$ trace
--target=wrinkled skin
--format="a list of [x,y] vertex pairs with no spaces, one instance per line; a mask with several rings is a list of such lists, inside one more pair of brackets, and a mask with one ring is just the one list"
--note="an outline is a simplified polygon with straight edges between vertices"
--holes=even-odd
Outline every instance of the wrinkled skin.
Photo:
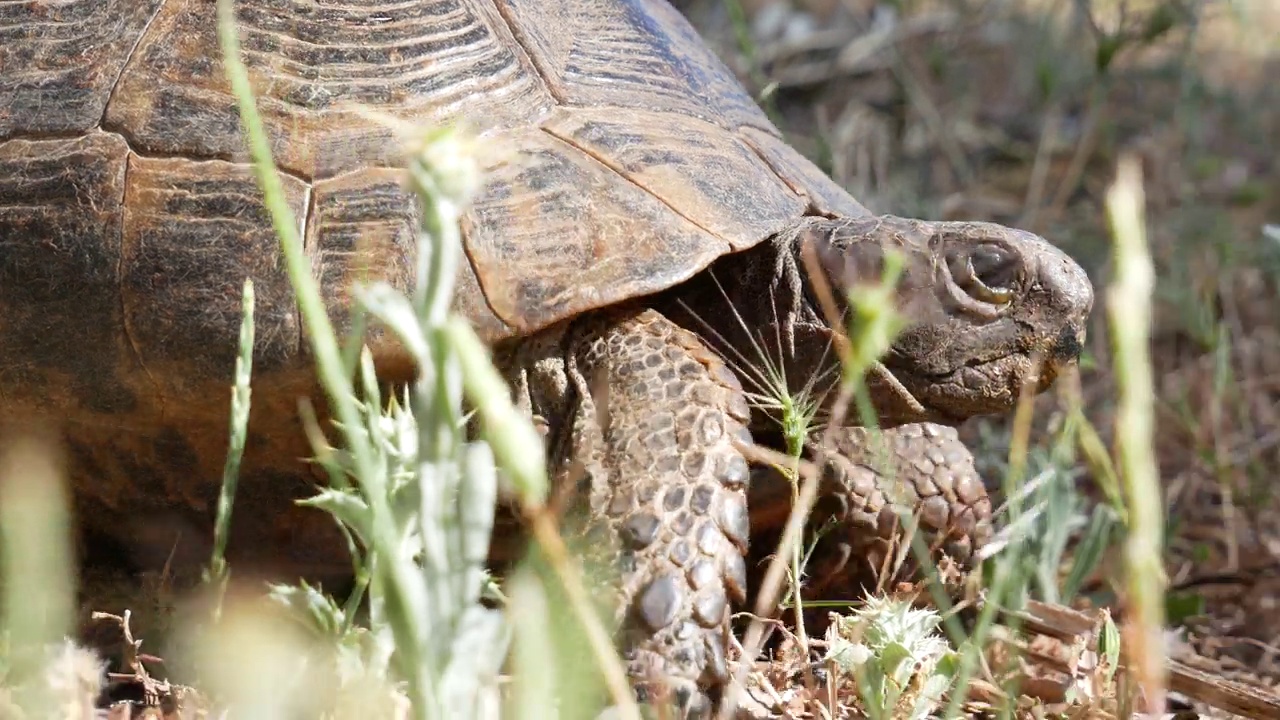
[[[759,508],[748,509],[750,471],[740,447],[777,430],[781,419],[766,403],[750,403],[743,384],[758,395],[756,376],[731,370],[751,365],[757,346],[775,347],[793,392],[810,386],[809,378],[834,377],[833,331],[820,307],[823,285],[831,288],[839,313],[848,288],[880,278],[886,252],[897,251],[906,260],[897,298],[910,323],[868,382],[883,427],[929,422],[947,424],[1012,408],[1022,388],[1044,391],[1063,368],[1077,360],[1094,296],[1082,268],[1036,235],[988,223],[928,222],[884,216],[849,220],[812,217],[750,251],[721,258],[706,272],[647,303],[596,311],[528,338],[497,353],[525,410],[545,420],[552,473],[561,481],[576,480],[578,506],[607,540],[590,544],[602,559],[615,561],[622,575],[616,604],[626,660],[642,695],[670,690],[688,710],[708,707],[725,683],[730,611],[745,598],[748,537]],[[981,541],[983,498],[970,483],[961,494],[977,510],[955,512],[969,522],[961,546]],[[959,442],[913,430],[897,430],[909,456]],[[865,509],[865,483],[827,485],[846,505]],[[805,256],[818,259],[820,283],[805,273]],[[879,471],[857,472],[883,484]],[[855,536],[861,526],[845,512]],[[930,493],[915,498],[923,510]],[[859,553],[866,543],[846,542]]]

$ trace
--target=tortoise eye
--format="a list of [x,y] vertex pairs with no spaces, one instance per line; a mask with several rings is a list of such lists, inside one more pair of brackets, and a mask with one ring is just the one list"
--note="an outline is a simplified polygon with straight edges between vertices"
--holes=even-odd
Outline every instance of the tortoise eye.
[[1019,276],[1020,264],[1016,256],[998,245],[982,245],[969,249],[951,253],[948,261],[949,269],[956,283],[976,299],[995,304],[1006,304],[1011,300]]
[[1016,282],[1018,274],[1018,263],[1016,258],[1004,249],[996,246],[984,246],[976,249],[970,256],[970,264],[975,278],[992,290],[1002,289],[1011,290]]

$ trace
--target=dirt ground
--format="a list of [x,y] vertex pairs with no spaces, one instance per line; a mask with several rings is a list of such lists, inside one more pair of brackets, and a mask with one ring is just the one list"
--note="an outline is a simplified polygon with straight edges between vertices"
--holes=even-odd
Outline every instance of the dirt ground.
[[[1106,320],[1112,254],[1103,199],[1122,154],[1140,157],[1146,182],[1147,228],[1157,275],[1152,351],[1157,395],[1156,448],[1168,516],[1166,565],[1183,638],[1229,673],[1275,687],[1280,683],[1280,274],[1280,226],[1280,190],[1280,2],[976,0],[876,2],[872,0],[686,0],[677,4],[763,103],[791,141],[875,212],[1000,221],[1033,229],[1053,240],[1085,265],[1099,291],[1087,356],[1078,378],[1038,401],[1035,444],[1046,446],[1066,407],[1076,398],[1109,448],[1116,394]],[[963,428],[993,480],[1008,450],[1007,421],[985,421]],[[1100,603],[1112,599],[1118,558],[1108,558],[1085,595]],[[1082,494],[1098,498],[1097,475],[1082,468],[1076,483]]]

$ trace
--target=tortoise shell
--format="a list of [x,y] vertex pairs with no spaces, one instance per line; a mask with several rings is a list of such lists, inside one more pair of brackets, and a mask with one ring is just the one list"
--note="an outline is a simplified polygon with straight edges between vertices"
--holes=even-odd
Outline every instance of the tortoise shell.
[[[335,4],[305,0],[259,0],[237,5],[242,45],[274,152],[316,276],[341,328],[351,280],[369,273],[404,287],[410,281],[418,208],[403,185],[401,149],[389,126],[371,120],[361,107],[417,123],[465,122],[499,153],[486,154],[486,186],[462,220],[465,256],[455,304],[490,343],[516,338],[591,309],[660,291],[690,278],[722,254],[749,249],[808,214],[858,216],[867,211],[792,148],[682,16],[663,0],[358,0]],[[226,417],[245,277],[254,279],[258,298],[254,409],[242,491],[250,503],[305,491],[307,481],[270,458],[310,454],[293,421],[297,396],[314,391],[311,361],[274,233],[247,160],[238,112],[220,61],[214,3],[207,0],[77,0],[5,6],[0,24],[0,418],[54,417],[65,430],[81,490],[117,477],[134,492],[91,491],[117,512],[142,497],[158,508],[179,501],[204,516],[211,510],[226,441]],[[389,342],[374,349],[394,365]]]

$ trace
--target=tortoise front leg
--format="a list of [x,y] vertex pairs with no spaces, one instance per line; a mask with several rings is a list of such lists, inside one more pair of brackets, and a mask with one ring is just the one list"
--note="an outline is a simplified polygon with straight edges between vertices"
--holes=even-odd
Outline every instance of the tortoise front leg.
[[[966,568],[991,536],[991,503],[970,450],[962,443],[954,427],[928,423],[910,423],[883,430],[884,446],[877,446],[868,427],[837,428],[823,465],[818,500],[808,521],[809,535],[822,531],[808,564],[803,595],[808,600],[855,600],[877,586],[891,587],[894,581],[911,579],[919,569],[916,556],[909,548],[902,567],[885,566],[886,556],[897,556],[909,539],[897,513],[904,510],[918,519],[916,529],[929,548],[935,564],[944,556]],[[789,482],[772,466],[754,466],[749,499],[755,550],[750,561],[753,579],[763,574],[769,554],[774,552],[792,504]]]
[[589,518],[616,540],[613,558],[621,572],[618,611],[624,655],[642,698],[657,688],[672,689],[680,705],[703,705],[703,690],[719,687],[727,677],[725,654],[730,641],[730,603],[745,599],[745,555],[749,532],[746,504],[747,463],[733,440],[750,442],[748,404],[737,379],[697,337],[653,310],[601,312],[572,324],[564,338],[569,422],[557,439],[552,429],[552,466],[557,475],[578,475],[589,494]]

